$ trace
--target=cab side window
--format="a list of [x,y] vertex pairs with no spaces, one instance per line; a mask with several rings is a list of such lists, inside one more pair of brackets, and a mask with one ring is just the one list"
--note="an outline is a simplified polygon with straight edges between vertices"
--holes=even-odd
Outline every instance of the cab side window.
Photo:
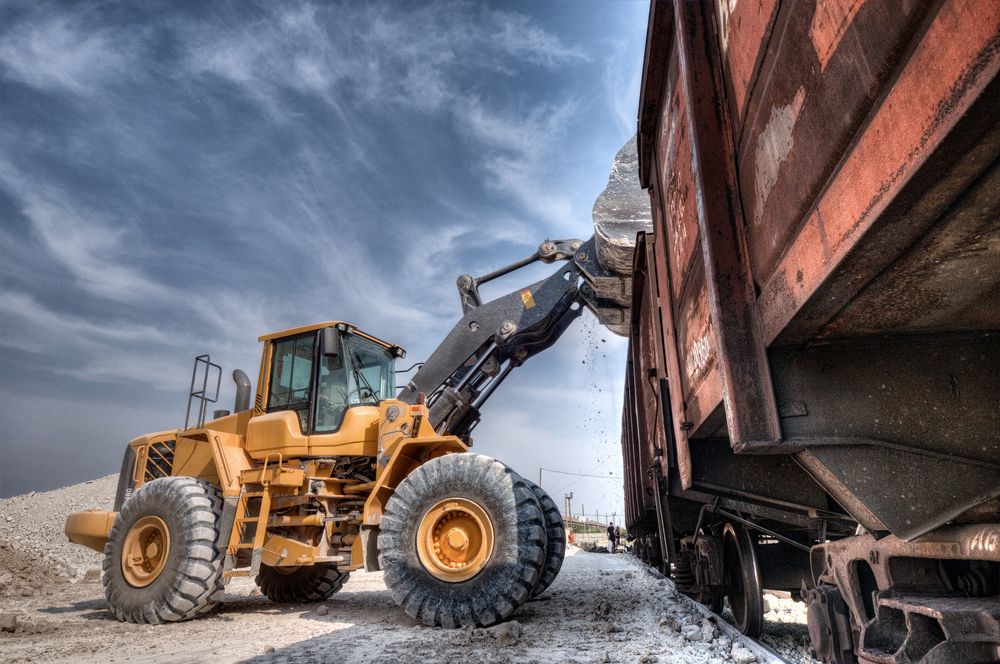
[[341,358],[328,357],[321,360],[319,375],[316,408],[316,433],[330,433],[335,432],[339,429],[348,405],[348,382],[345,367]]
[[301,429],[304,433],[308,431],[308,419],[313,377],[313,364],[316,335],[312,333],[275,342],[271,368],[269,393],[267,411],[271,412],[283,410],[297,410]]

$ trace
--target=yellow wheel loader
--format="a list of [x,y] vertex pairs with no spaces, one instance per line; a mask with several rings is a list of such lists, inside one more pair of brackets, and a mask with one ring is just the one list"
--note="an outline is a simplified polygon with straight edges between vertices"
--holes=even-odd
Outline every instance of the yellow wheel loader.
[[[241,370],[232,372],[238,388],[234,412],[218,411],[206,422],[208,405],[217,400],[222,371],[206,354],[195,359],[185,427],[134,438],[126,449],[113,511],[70,514],[65,529],[70,540],[104,553],[102,580],[111,610],[124,622],[157,623],[190,619],[215,608],[230,577],[252,576],[263,594],[277,602],[318,602],[341,588],[353,569],[382,570],[394,598],[416,620],[440,626],[488,625],[508,618],[524,601],[548,587],[558,573],[564,552],[564,532],[558,509],[546,493],[496,460],[468,452],[481,406],[513,368],[552,344],[586,306],[611,328],[623,325],[628,284],[599,266],[593,240],[544,241],[533,256],[482,277],[463,276],[457,281],[465,315],[397,395],[395,362],[404,350],[342,321],[323,322],[259,337],[263,347],[253,404],[249,379]],[[536,261],[567,261],[553,276],[484,304],[478,285]]]

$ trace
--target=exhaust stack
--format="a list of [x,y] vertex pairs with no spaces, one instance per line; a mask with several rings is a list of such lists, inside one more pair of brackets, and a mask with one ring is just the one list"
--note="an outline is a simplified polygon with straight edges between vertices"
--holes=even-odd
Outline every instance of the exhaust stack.
[[241,369],[235,369],[232,374],[234,380],[236,384],[236,395],[235,399],[234,412],[241,412],[250,409],[251,384],[247,375]]

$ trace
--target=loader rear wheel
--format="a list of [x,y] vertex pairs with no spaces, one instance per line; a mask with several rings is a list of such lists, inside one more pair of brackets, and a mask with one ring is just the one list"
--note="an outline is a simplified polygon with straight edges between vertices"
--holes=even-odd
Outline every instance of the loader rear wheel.
[[316,564],[311,566],[289,567],[275,567],[261,565],[255,581],[260,591],[272,601],[279,603],[306,603],[322,601],[341,589],[349,578],[349,572],[339,572],[335,564]]
[[539,579],[531,593],[532,598],[542,594],[553,582],[557,576],[563,563],[566,547],[566,536],[564,523],[557,505],[542,488],[526,480],[531,487],[543,512],[546,532],[546,558]]
[[397,487],[382,516],[378,541],[380,566],[385,572],[385,581],[395,600],[412,617],[428,625],[449,627],[489,625],[507,619],[527,599],[538,580],[545,560],[545,521],[539,503],[528,483],[500,462],[481,455],[463,453],[434,458],[410,473]]
[[206,613],[217,605],[223,593],[223,553],[217,545],[223,504],[218,488],[210,483],[187,477],[167,477],[154,480],[143,485],[123,504],[110,533],[104,552],[102,581],[111,611],[122,621],[154,624],[184,620]]

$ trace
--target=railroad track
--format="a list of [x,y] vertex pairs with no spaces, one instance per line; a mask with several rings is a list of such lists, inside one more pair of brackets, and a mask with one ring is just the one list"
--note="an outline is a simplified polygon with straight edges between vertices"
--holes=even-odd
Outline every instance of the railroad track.
[[644,564],[647,571],[654,576],[665,581],[675,593],[679,602],[684,603],[705,617],[714,618],[719,629],[735,642],[739,643],[757,657],[757,662],[771,664],[795,664],[790,660],[784,657],[769,646],[759,640],[753,639],[741,633],[732,625],[719,615],[714,613],[707,607],[678,591],[672,579],[664,575],[658,570],[653,567]]

